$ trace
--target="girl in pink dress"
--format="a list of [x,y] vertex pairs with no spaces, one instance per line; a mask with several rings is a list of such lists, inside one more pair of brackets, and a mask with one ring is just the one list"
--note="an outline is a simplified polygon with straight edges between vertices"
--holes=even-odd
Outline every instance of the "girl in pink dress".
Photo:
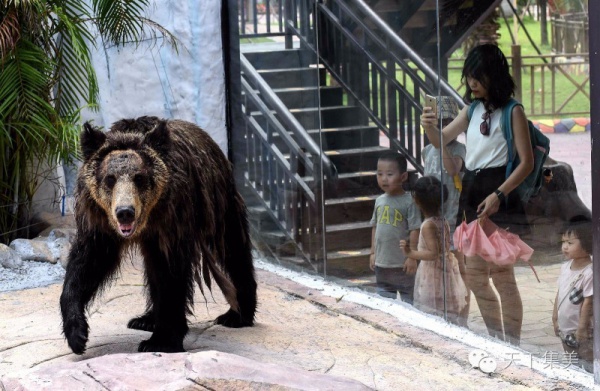
[[414,306],[424,312],[443,317],[453,323],[459,324],[459,314],[466,304],[467,290],[460,273],[457,259],[450,250],[450,235],[449,226],[441,212],[442,202],[447,200],[447,190],[438,179],[432,176],[426,176],[418,179],[412,193],[414,201],[425,217],[421,226],[417,251],[411,250],[408,242],[404,240],[400,241],[400,247],[407,257],[420,260],[415,279]]

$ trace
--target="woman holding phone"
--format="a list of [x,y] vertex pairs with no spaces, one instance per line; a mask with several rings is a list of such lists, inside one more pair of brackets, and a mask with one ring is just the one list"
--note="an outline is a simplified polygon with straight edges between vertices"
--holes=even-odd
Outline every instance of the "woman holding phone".
[[[524,207],[515,189],[533,169],[533,157],[526,116],[521,105],[516,105],[511,112],[514,145],[508,145],[500,127],[503,108],[514,95],[515,84],[510,73],[507,59],[496,45],[486,44],[472,48],[464,63],[461,80],[467,85],[463,99],[467,104],[453,121],[441,130],[442,140],[437,125],[438,119],[431,107],[424,107],[421,122],[431,143],[437,148],[454,139],[466,128],[466,146],[465,171],[459,205],[459,219],[466,215],[467,223],[477,219],[484,220],[488,218],[501,228],[511,227],[511,232],[520,233],[517,228],[527,229]],[[466,282],[469,289],[473,292],[490,335],[517,345],[520,341],[523,312],[522,302],[515,279],[513,266],[500,266],[487,262],[480,257],[466,257]],[[521,162],[507,178],[506,167],[508,160],[508,148],[515,148]],[[468,118],[469,106],[476,104],[471,119]],[[490,282],[490,278],[499,295],[497,298]]]

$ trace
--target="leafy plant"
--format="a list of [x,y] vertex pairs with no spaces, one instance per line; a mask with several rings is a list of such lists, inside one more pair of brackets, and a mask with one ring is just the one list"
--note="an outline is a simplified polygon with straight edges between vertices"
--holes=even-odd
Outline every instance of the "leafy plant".
[[92,0],[88,3],[77,0],[0,0],[0,242],[8,243],[14,237],[27,235],[22,230],[29,220],[29,212],[33,196],[41,181],[59,162],[69,162],[78,156],[78,137],[81,110],[86,107],[96,109],[98,104],[98,85],[91,59],[91,50],[95,49],[96,33],[105,46],[137,46],[144,40],[167,43],[177,51],[179,42],[168,30],[144,16],[144,11],[149,5],[149,0]]

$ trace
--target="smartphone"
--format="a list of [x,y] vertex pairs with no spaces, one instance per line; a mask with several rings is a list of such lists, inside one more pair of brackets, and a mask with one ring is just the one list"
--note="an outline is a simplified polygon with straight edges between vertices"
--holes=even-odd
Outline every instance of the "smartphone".
[[433,111],[433,112],[437,117],[438,106],[436,97],[430,95],[426,95],[425,98],[425,102],[424,107],[431,107]]

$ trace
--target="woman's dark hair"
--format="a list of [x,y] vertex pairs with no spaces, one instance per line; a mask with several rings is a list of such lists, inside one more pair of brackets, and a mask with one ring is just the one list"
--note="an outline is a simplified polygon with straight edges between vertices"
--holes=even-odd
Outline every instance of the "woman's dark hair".
[[487,109],[496,109],[505,106],[514,94],[516,86],[509,70],[509,65],[507,60],[502,51],[496,45],[490,44],[485,44],[474,47],[470,52],[464,62],[461,78],[461,82],[465,84],[466,90],[463,98],[466,103],[473,102],[472,91],[467,81],[467,77],[473,78],[483,85],[488,90],[488,101],[484,102]]
[[581,245],[582,249],[588,253],[588,254],[592,254],[593,250],[592,222],[588,219],[583,217],[576,217],[571,219],[564,230],[563,234],[567,236],[571,236],[575,237],[580,240]]
[[422,209],[425,214],[430,215],[439,215],[440,213],[442,202],[446,202],[448,197],[448,192],[446,186],[441,184],[440,180],[433,176],[425,176],[418,179],[413,187],[412,194],[413,198],[418,202],[418,206]]

